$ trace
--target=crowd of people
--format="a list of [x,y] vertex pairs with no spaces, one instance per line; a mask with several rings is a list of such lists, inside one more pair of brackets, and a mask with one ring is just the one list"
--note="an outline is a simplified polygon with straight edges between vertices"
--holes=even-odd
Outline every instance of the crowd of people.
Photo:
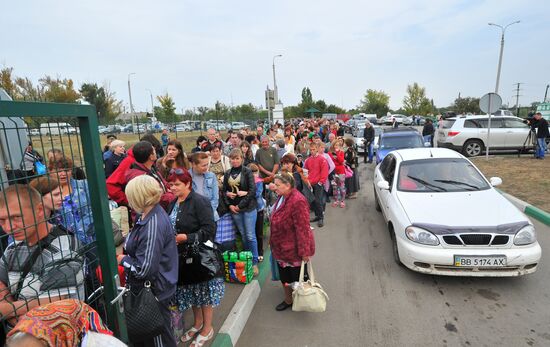
[[[306,262],[316,253],[312,222],[323,228],[327,204],[338,209],[346,208],[346,199],[354,199],[359,189],[356,146],[351,138],[343,139],[343,132],[335,121],[314,119],[264,128],[261,124],[254,130],[230,131],[225,139],[214,129],[208,129],[205,135],[197,138],[195,147],[186,152],[181,142],[163,133],[160,140],[148,133],[127,150],[126,143],[111,136],[102,151],[108,195],[113,204],[128,207],[130,231],[125,240],[123,253],[117,255],[118,265],[123,269],[130,288],[138,288],[148,281],[160,304],[166,327],[159,336],[142,342],[146,345],[176,346],[176,339],[200,347],[214,337],[212,319],[215,307],[223,300],[225,289],[223,276],[204,277],[182,270],[181,256],[198,243],[217,244],[220,251],[246,250],[252,253],[253,275],[258,276],[258,264],[264,260],[264,227],[266,220],[270,225],[271,261],[276,265],[284,291],[284,301],[275,308],[281,312],[292,305],[290,283],[298,281],[301,262]],[[33,309],[65,299],[86,300],[97,283],[96,272],[98,263],[94,248],[96,237],[85,171],[59,149],[52,148],[43,160],[30,146],[28,153],[28,180],[8,186],[0,195],[0,232],[5,233],[3,255],[0,261],[0,314],[12,328]],[[181,312],[192,308],[194,323],[181,337],[174,334],[170,309],[175,306]],[[31,162],[46,161],[46,172],[40,175]],[[56,271],[47,271],[48,264],[56,264]]]

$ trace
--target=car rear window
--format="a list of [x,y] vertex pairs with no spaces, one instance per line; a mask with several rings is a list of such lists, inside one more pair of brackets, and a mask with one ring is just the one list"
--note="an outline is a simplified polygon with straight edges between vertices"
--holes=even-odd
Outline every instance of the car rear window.
[[456,120],[452,119],[446,119],[448,120],[443,120],[442,127],[444,129],[450,129],[452,127]]

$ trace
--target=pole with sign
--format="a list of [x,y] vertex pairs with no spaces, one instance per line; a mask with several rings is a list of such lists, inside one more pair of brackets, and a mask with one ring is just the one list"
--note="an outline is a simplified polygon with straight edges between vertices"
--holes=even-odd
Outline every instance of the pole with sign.
[[486,151],[486,159],[488,160],[489,156],[490,144],[490,138],[491,120],[492,114],[501,108],[502,104],[502,99],[498,94],[494,93],[488,93],[481,97],[479,103],[480,109],[484,112],[486,112],[488,116],[487,134]]

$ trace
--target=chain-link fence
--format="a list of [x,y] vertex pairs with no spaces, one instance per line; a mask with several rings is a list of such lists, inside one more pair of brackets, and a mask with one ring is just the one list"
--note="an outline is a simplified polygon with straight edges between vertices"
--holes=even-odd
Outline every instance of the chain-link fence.
[[[96,309],[111,328],[124,338],[125,330],[120,308],[109,303],[116,295],[120,284],[117,273],[113,230],[118,232],[119,226],[110,218],[101,154],[94,109],[90,106],[24,103],[0,101],[0,321],[5,333],[15,324],[18,318],[32,308],[61,299],[72,298],[84,301]],[[37,124],[30,121],[32,116],[49,117],[56,121]]]

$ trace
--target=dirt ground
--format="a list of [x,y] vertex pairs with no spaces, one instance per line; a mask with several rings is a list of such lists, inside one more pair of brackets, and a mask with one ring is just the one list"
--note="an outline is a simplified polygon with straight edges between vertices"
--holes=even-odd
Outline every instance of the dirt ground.
[[502,178],[503,184],[498,188],[550,213],[550,157],[543,160],[536,160],[531,156],[524,155],[519,158],[516,156],[491,156],[488,161],[483,157],[473,158],[473,162],[484,174],[488,178],[495,176]]

